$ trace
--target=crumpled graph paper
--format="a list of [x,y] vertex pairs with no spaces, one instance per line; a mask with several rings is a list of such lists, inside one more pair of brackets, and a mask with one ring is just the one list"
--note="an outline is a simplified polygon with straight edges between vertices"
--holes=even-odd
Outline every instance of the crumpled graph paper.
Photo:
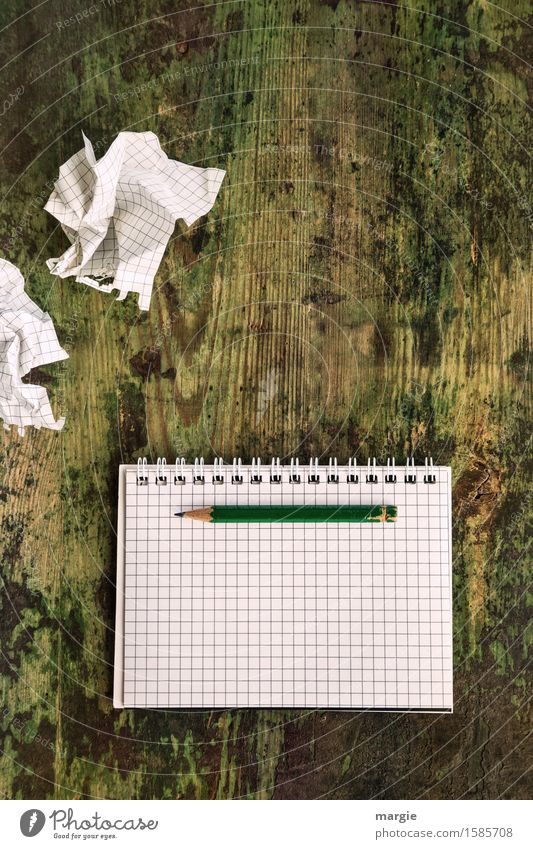
[[32,368],[68,358],[68,354],[60,345],[50,316],[39,308],[24,291],[24,279],[18,268],[8,261],[0,259],[0,415],[7,431],[11,425],[17,426],[19,434],[23,435],[26,426],[43,427],[55,430],[62,430],[65,418],[54,419],[46,388],[36,385],[23,383],[22,379]]
[[118,289],[118,299],[123,300],[129,292],[137,293],[139,309],[145,310],[149,308],[154,278],[177,219],[183,219],[188,227],[212,208],[225,175],[225,171],[214,168],[199,168],[169,159],[162,149],[156,135],[150,132],[121,132],[102,158],[97,161],[90,141],[83,134],[84,148],[73,156],[60,168],[58,180],[45,207],[61,224],[72,244],[61,257],[49,259],[46,264],[52,273],[61,277],[75,276],[77,281],[107,292]]

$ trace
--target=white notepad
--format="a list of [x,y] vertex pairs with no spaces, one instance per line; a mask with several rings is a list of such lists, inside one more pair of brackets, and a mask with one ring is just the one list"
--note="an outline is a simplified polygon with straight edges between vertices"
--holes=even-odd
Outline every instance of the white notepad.
[[[168,466],[161,460],[158,465],[120,466],[119,483],[117,589],[114,706],[145,708],[312,708],[450,712],[452,708],[451,505],[451,471],[449,467],[305,466],[291,467],[185,465]],[[174,517],[175,512],[216,504],[396,504],[399,516],[395,523],[339,524],[209,524]]]

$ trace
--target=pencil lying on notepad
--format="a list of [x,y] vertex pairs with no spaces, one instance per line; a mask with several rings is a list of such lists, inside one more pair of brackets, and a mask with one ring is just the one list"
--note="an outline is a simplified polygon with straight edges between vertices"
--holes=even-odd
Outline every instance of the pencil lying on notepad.
[[208,523],[320,523],[340,523],[395,522],[397,517],[397,507],[388,505],[357,505],[345,506],[325,505],[321,506],[313,505],[259,506],[251,505],[247,506],[227,505],[225,506],[209,506],[174,514],[180,517]]

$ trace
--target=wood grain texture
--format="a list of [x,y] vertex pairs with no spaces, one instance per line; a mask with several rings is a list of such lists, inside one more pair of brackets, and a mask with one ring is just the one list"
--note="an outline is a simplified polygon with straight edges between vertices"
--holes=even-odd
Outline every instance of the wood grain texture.
[[[171,0],[96,3],[47,1],[17,21],[30,7],[20,0],[2,3],[4,93],[24,92],[6,101],[0,127],[2,157],[1,254],[22,268],[30,295],[51,314],[71,359],[39,370],[34,379],[48,388],[55,411],[68,417],[64,432],[3,433],[0,489],[2,569],[2,796],[29,798],[371,798],[519,798],[529,796],[526,768],[531,759],[528,662],[528,524],[532,510],[527,484],[530,437],[531,239],[533,211],[531,192],[531,29],[527,2],[349,2],[345,0],[236,0],[193,6]],[[455,713],[450,717],[285,711],[199,712],[114,711],[111,705],[117,465],[140,457],[291,456],[404,458],[412,453],[452,465],[454,481],[454,593]],[[150,313],[141,314],[131,296],[125,302],[48,274],[44,260],[63,251],[67,241],[43,207],[61,163],[80,147],[82,128],[102,154],[120,130],[154,130],[169,156],[203,166],[224,167],[228,173],[213,211],[188,231],[178,224],[157,277]]]

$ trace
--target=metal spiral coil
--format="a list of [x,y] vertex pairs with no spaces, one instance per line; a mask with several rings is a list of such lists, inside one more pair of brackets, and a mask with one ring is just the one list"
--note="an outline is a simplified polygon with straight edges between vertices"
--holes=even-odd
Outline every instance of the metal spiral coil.
[[[216,486],[226,484],[243,485],[246,472],[248,481],[252,486],[267,483],[280,486],[284,481],[294,485],[299,485],[303,482],[314,486],[323,483],[338,485],[341,481],[338,462],[336,457],[329,458],[328,465],[319,465],[318,457],[311,457],[303,475],[298,458],[291,458],[290,463],[283,465],[279,457],[272,458],[266,475],[263,470],[261,458],[252,458],[251,463],[244,466],[240,457],[234,458],[232,465],[225,465],[222,458],[215,458],[212,467],[212,474],[206,480],[206,471],[203,457],[195,458],[193,464],[187,464],[186,459],[182,457],[175,460],[173,475],[169,475],[166,457],[156,459],[154,478],[153,465],[149,466],[147,458],[137,459],[136,480],[138,486],[147,486],[151,480],[158,486],[164,486],[172,482],[177,486],[182,486],[189,482],[201,486],[209,483]],[[381,479],[384,484],[393,485],[398,483],[398,475],[394,456],[387,459],[386,466],[378,469],[376,458],[368,458],[366,466],[357,466],[356,457],[350,457],[346,466],[346,476],[342,481],[355,486],[363,479],[367,484],[377,485]],[[424,472],[419,475],[425,484],[434,485],[437,481],[432,457],[425,457]],[[417,484],[417,470],[413,456],[406,459],[403,481],[407,484]]]

